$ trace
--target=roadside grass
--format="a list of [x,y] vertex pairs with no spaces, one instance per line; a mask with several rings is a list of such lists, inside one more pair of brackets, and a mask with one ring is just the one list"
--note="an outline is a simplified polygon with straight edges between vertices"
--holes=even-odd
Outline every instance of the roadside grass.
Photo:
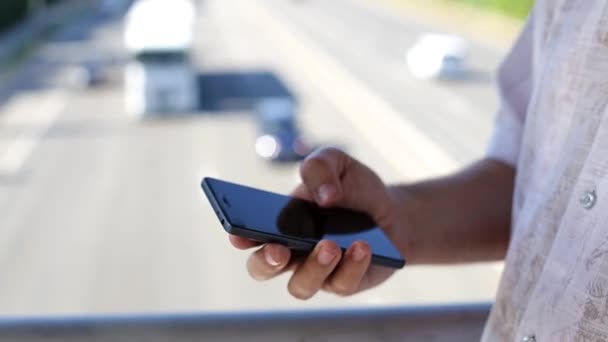
[[508,0],[504,1],[496,0],[372,0],[378,3],[383,4],[408,16],[419,18],[423,21],[431,23],[443,30],[463,35],[490,46],[505,50],[509,48],[523,26],[526,15],[524,9],[517,7],[513,7],[512,12],[505,12],[497,7],[488,7],[508,2],[527,2],[531,0]]
[[531,10],[534,4],[534,0],[448,0],[452,2],[459,2],[464,4],[482,9],[492,10],[516,18],[525,19]]

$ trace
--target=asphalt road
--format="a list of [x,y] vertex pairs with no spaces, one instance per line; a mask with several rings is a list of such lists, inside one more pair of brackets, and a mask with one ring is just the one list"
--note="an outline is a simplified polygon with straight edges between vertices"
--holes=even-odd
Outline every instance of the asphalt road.
[[[294,1],[206,0],[199,15],[195,61],[201,72],[206,110],[194,114],[138,121],[124,114],[119,65],[126,55],[121,49],[121,22],[89,15],[80,18],[52,38],[10,84],[0,85],[0,290],[0,315],[40,315],[101,313],[262,310],[280,308],[297,309],[367,305],[393,305],[481,301],[492,300],[500,273],[500,265],[490,264],[444,267],[413,267],[404,270],[378,289],[346,299],[323,294],[305,303],[290,298],[285,291],[286,279],[260,284],[249,279],[244,268],[247,254],[232,249],[198,186],[202,176],[213,176],[285,193],[298,184],[297,165],[271,165],[257,158],[253,152],[255,126],[250,110],[253,103],[263,97],[291,94],[299,101],[302,126],[312,141],[340,146],[374,168],[386,181],[399,181],[445,172],[481,155],[489,132],[496,103],[489,76],[501,53],[475,45],[472,56],[479,68],[479,78],[460,84],[421,83],[410,78],[404,66],[404,51],[416,34],[429,28],[360,0]],[[93,90],[74,89],[72,64],[96,58],[110,64],[111,82]],[[394,127],[408,129],[403,138]]]

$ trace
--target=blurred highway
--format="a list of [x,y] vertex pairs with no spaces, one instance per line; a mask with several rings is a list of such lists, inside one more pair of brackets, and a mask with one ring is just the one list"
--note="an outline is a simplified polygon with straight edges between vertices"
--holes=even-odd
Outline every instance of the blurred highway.
[[[414,267],[404,270],[379,289],[347,299],[321,295],[306,303],[291,299],[285,290],[286,279],[261,285],[249,279],[244,268],[247,253],[233,250],[198,186],[202,176],[213,176],[285,193],[298,182],[296,165],[271,165],[257,158],[253,150],[255,125],[249,109],[255,100],[268,96],[292,95],[300,102],[302,126],[314,142],[339,145],[377,170],[386,181],[406,180],[445,172],[482,155],[496,105],[491,73],[501,53],[474,45],[473,62],[479,68],[473,79],[460,83],[426,83],[412,79],[405,66],[405,51],[420,32],[429,29],[364,1],[205,0],[201,8],[197,28],[196,64],[199,69],[204,112],[138,122],[124,115],[120,63],[126,57],[121,48],[121,23],[118,19],[83,16],[52,38],[12,81],[0,85],[0,315],[237,310],[435,303],[492,300],[501,268],[496,264],[444,267]],[[110,65],[110,83],[98,89],[75,89],[72,64],[94,59]]]

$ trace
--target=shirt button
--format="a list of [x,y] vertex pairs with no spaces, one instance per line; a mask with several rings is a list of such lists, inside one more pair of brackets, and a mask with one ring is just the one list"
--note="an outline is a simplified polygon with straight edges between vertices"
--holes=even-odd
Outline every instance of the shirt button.
[[534,335],[529,335],[524,337],[523,337],[521,341],[524,342],[536,342],[536,339]]
[[597,195],[596,193],[593,189],[592,191],[588,191],[584,193],[580,200],[581,205],[586,209],[591,209],[595,206],[597,199]]

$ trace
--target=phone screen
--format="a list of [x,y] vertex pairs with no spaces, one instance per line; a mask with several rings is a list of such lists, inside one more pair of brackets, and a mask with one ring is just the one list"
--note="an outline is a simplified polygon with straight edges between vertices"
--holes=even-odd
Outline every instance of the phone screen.
[[215,179],[207,178],[204,180],[212,191],[216,201],[230,225],[250,230],[261,232],[269,236],[280,237],[310,242],[310,246],[323,239],[332,240],[338,243],[341,248],[346,249],[354,242],[360,240],[366,241],[370,246],[375,257],[397,261],[397,265],[403,266],[404,260],[400,253],[383,231],[369,216],[359,212],[340,208],[322,208],[313,202],[273,193]]

